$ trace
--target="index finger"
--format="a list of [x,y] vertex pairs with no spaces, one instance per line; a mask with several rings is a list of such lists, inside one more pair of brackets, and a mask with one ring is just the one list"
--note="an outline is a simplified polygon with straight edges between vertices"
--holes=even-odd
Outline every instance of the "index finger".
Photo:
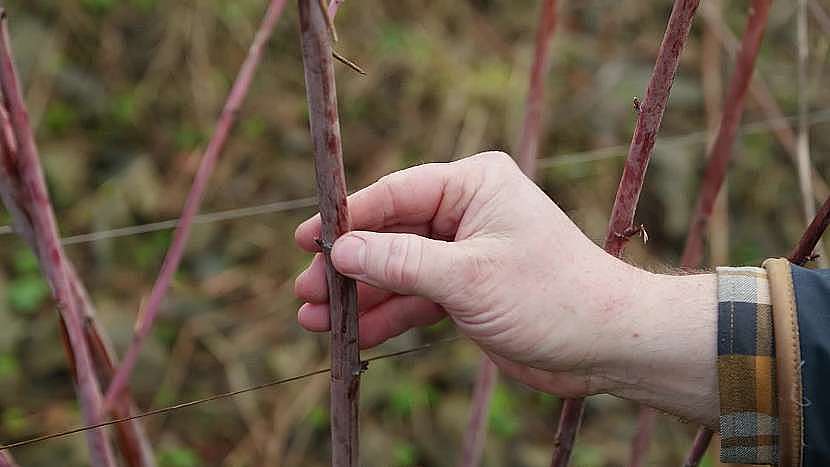
[[[348,206],[351,217],[352,229],[375,231],[395,225],[414,225],[432,222],[440,208],[451,174],[454,170],[453,164],[441,163],[432,163],[409,168],[386,176],[373,184],[348,197]],[[315,240],[320,237],[321,219],[319,214],[302,223],[296,230],[295,239],[300,247],[311,252],[320,251],[320,247]]]

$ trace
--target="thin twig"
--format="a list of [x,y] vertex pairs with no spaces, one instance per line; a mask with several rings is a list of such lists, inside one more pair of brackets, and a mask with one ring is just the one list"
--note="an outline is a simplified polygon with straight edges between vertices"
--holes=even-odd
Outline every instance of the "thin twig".
[[331,0],[328,9],[328,16],[333,19],[336,15],[340,7],[344,2],[346,0]]
[[[810,98],[808,78],[809,42],[808,32],[808,0],[798,0],[797,19],[797,55],[798,59],[797,72],[798,121],[797,160],[797,168],[799,187],[801,191],[805,223],[809,224],[816,214],[816,203],[812,195],[814,191],[811,174],[812,163],[811,158],[808,116]],[[820,240],[816,246],[822,265],[826,264],[822,244]]]
[[815,249],[825,231],[830,223],[830,198],[828,198],[821,207],[794,250],[789,256],[789,260],[793,263],[802,266],[813,258]]
[[[753,0],[739,53],[736,59],[736,67],[731,80],[718,134],[709,154],[707,168],[703,176],[697,204],[690,226],[680,266],[687,268],[697,268],[703,263],[703,234],[726,176],[727,169],[732,156],[738,126],[743,114],[745,98],[751,82],[756,60],[761,46],[772,0]],[[701,459],[694,454],[705,454],[705,446],[697,446],[712,437],[707,428],[701,426],[692,450],[687,457],[687,465],[697,465]],[[812,200],[812,190],[807,193],[806,199]]]
[[557,13],[556,0],[543,0],[535,42],[534,56],[525,108],[524,121],[517,156],[517,160],[524,173],[531,178],[535,177],[542,119],[542,111],[544,107],[544,98],[545,82],[548,75],[550,58],[549,57],[550,46],[555,29]]
[[706,429],[699,429],[695,437],[691,448],[684,462],[683,467],[696,467],[705,454],[713,436],[713,431]]
[[[102,416],[101,392],[84,335],[83,321],[73,295],[68,277],[66,257],[60,244],[58,230],[39,159],[38,153],[13,60],[5,11],[0,11],[0,84],[3,94],[3,104],[8,111],[9,121],[14,133],[17,154],[6,153],[7,158],[15,157],[15,169],[19,175],[21,191],[27,202],[21,204],[28,207],[26,214],[31,224],[31,234],[36,245],[36,253],[50,286],[64,325],[64,329],[71,346],[80,406],[85,421],[89,424],[99,423]],[[90,454],[90,463],[95,467],[109,467],[115,465],[110,445],[104,430],[92,430],[87,437]],[[4,149],[13,145],[4,143]],[[5,139],[9,136],[4,130]]]
[[738,127],[743,113],[745,99],[753,74],[758,53],[761,45],[772,0],[753,0],[739,53],[736,59],[736,68],[731,80],[718,134],[710,151],[707,167],[702,178],[703,182],[691,223],[681,263],[685,266],[701,265],[703,253],[703,234],[717,197],[724,180],[732,155]]
[[[708,2],[703,4],[702,11],[704,19],[710,26],[726,52],[734,58],[739,52],[739,42],[736,36],[723,21],[719,14],[717,16]],[[759,71],[756,71],[750,88],[753,98],[768,118],[776,120],[784,120],[784,114],[765,81]],[[798,165],[797,138],[790,124],[777,126],[774,130],[774,134],[794,165]],[[814,188],[814,198],[821,203],[830,193],[830,186],[814,166],[811,170]]]
[[484,448],[486,444],[488,420],[491,399],[498,379],[498,373],[496,365],[487,357],[483,356],[480,363],[478,373],[475,381],[468,425],[463,438],[461,450],[461,457],[459,465],[465,467],[480,466],[483,455]]
[[[700,61],[702,90],[704,97],[704,105],[706,117],[706,129],[710,136],[707,140],[705,154],[716,139],[723,111],[724,87],[722,72],[723,66],[721,45],[709,25],[704,23],[701,45]],[[729,263],[729,209],[728,202],[729,183],[725,180],[715,204],[707,232],[709,243],[710,265],[725,265]],[[723,8],[721,0],[711,0],[706,3],[721,16]]]
[[[556,26],[557,6],[556,0],[543,0],[535,40],[533,64],[530,73],[523,126],[521,131],[516,158],[519,166],[528,177],[534,178],[537,172],[539,143],[541,136],[542,111],[544,107],[544,96],[545,84],[549,69],[549,60],[550,46]],[[498,378],[497,367],[487,356],[482,358],[475,384],[469,420],[462,443],[460,463],[460,467],[475,467],[480,466],[487,437],[488,416],[491,398]]]
[[[83,317],[86,337],[94,363],[99,372],[111,381],[118,363],[118,359],[112,343],[98,323],[94,306],[87,291],[71,263],[66,263],[70,282],[76,302]],[[136,420],[116,425],[116,439],[122,455],[128,466],[133,467],[154,467],[156,463],[153,451],[143,426]],[[123,394],[110,411],[110,415],[116,418],[126,418],[138,412],[134,402],[129,394]]]
[[[4,203],[11,215],[16,231],[33,250],[37,253],[37,244],[29,216],[26,212],[34,208],[22,204],[27,202],[15,165],[17,148],[16,141],[7,112],[0,105],[0,125],[4,129],[1,140],[3,148],[0,169],[0,192]],[[93,308],[86,291],[71,263],[67,262],[68,278],[78,309],[82,312],[87,341],[94,366],[101,372],[109,374],[112,370],[112,364],[116,359],[115,354],[95,318]],[[155,460],[145,433],[137,421],[117,426],[117,439],[124,459],[129,467],[155,467]],[[123,417],[135,412],[131,400],[125,399],[112,410],[116,416]],[[65,344],[64,349],[73,370],[75,360],[71,346]]]
[[361,75],[366,76],[367,74],[365,70],[356,63],[338,52],[332,48],[332,53],[333,57],[354,71]]
[[325,16],[326,22],[327,27],[331,36],[332,41],[336,43],[339,39],[333,19],[334,19],[334,15],[328,13],[328,10],[325,3],[325,0],[318,0],[321,10],[326,12]]
[[646,465],[648,454],[656,423],[656,412],[651,407],[641,406],[638,416],[637,431],[631,445],[631,452],[629,462],[629,467],[638,467]]
[[809,107],[808,83],[807,70],[809,54],[807,10],[807,0],[798,0],[797,15],[797,80],[798,118],[798,137],[797,144],[798,162],[797,167],[799,186],[801,190],[805,223],[809,223],[815,216],[815,203],[812,195],[813,191],[812,180],[809,173],[811,165],[810,158],[809,129],[807,122],[807,115]]
[[15,461],[10,452],[6,450],[2,450],[0,453],[0,467],[18,467],[18,465]]
[[115,374],[106,394],[105,405],[110,407],[127,385],[143,344],[151,330],[169,286],[184,254],[191,227],[207,188],[210,176],[233,128],[237,122],[240,110],[262,57],[264,48],[274,29],[283,11],[286,0],[271,0],[263,20],[250,48],[222,111],[213,134],[202,159],[174,234],[159,274],[144,308],[139,314],[135,329],[135,333],[122,362]]
[[312,144],[314,153],[318,195],[322,224],[320,240],[326,260],[326,272],[330,301],[331,331],[331,411],[332,467],[355,467],[359,465],[359,444],[358,411],[360,375],[362,370],[359,358],[357,290],[355,281],[342,275],[333,268],[329,249],[336,239],[351,229],[342,156],[342,149],[331,41],[327,30],[326,19],[327,12],[314,0],[298,0],[302,49]]
[[[606,251],[615,256],[621,256],[627,240],[626,234],[633,227],[636,208],[643,185],[646,172],[677,70],[681,53],[687,41],[695,14],[700,0],[676,0],[674,4],[645,96],[641,104],[636,126],[613,208],[605,245]],[[555,446],[551,466],[556,467],[563,467],[568,464],[584,410],[584,399],[565,400],[562,408],[559,425],[555,439]]]
[[809,0],[809,6],[811,10],[816,21],[823,30],[826,35],[830,35],[830,16],[827,12],[817,0]]

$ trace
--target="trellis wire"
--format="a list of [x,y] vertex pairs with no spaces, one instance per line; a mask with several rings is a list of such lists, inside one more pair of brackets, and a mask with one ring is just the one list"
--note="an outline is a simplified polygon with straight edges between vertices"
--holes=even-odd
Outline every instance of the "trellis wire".
[[146,304],[138,313],[133,337],[107,389],[104,402],[105,407],[110,406],[127,386],[132,371],[138,359],[143,343],[149,334],[166,293],[185,251],[193,219],[199,209],[207,188],[209,180],[233,128],[237,123],[241,107],[247,95],[265,48],[285,7],[286,0],[270,0],[265,15],[223,107],[213,134],[203,156],[182,210],[181,222],[177,224],[172,241],[167,251],[159,273]]
[[[282,201],[278,201],[200,214],[194,217],[193,224],[207,225],[215,223],[315,207],[317,203],[317,197],[307,197]],[[77,245],[144,234],[173,229],[179,222],[179,218],[90,232],[65,237],[61,240],[64,245]],[[596,162],[624,157],[627,146],[618,145],[591,150],[567,153],[538,159],[538,169],[548,169],[564,166]],[[779,128],[789,122],[797,120],[797,115],[788,117],[766,119],[744,125],[740,128],[743,135],[755,134]],[[706,142],[708,133],[704,130],[666,138],[657,143],[657,148],[702,144]],[[813,125],[830,122],[830,109],[810,113],[809,123]],[[0,235],[7,235],[15,233],[11,225],[2,225],[0,229]]]
[[[0,453],[7,450],[38,444],[46,441],[134,420],[172,412],[191,407],[256,391],[303,380],[330,372],[330,367],[311,371],[293,376],[279,379],[238,390],[216,394],[208,397],[151,410],[127,417],[111,420],[96,424],[82,426],[63,431],[40,436],[0,446]],[[462,339],[460,335],[451,337],[400,351],[391,352],[367,358],[361,361],[364,367],[372,362],[411,355],[420,352],[427,351],[439,346],[456,342]]]

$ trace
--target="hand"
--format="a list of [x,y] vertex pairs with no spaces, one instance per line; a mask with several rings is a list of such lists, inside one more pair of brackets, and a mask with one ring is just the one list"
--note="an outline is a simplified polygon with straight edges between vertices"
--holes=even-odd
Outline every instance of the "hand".
[[[416,326],[427,326],[449,316],[463,333],[480,345],[503,371],[539,389],[569,398],[607,392],[643,401],[678,414],[710,423],[717,417],[714,360],[714,276],[674,277],[647,273],[609,255],[585,237],[567,216],[503,153],[490,152],[447,164],[427,164],[392,174],[348,198],[354,231],[339,238],[332,248],[332,262],[341,273],[359,281],[360,346],[371,347]],[[296,295],[306,302],[299,310],[298,320],[308,331],[327,331],[329,327],[324,261],[318,253],[309,268],[296,279]],[[320,217],[316,216],[298,227],[295,240],[305,250],[319,252]]]

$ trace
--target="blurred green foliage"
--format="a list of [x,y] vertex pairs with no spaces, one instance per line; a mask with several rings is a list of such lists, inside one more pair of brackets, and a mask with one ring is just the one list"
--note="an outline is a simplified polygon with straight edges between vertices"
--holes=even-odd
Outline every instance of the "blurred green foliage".
[[179,448],[161,451],[158,456],[158,462],[160,467],[195,467],[203,465],[196,454],[190,450]]
[[[204,147],[264,9],[265,0],[9,0],[4,4],[61,231],[67,236],[177,218]],[[539,2],[527,0],[420,1],[348,0],[338,16],[339,50],[370,71],[363,78],[338,65],[338,86],[349,187],[357,189],[396,169],[428,161],[448,161],[486,149],[513,149],[519,133]],[[293,375],[328,365],[326,336],[311,336],[296,326],[292,280],[311,258],[292,246],[293,228],[314,210],[303,208],[196,225],[184,260],[131,384],[137,406],[147,409]],[[539,183],[593,240],[602,239],[634,120],[631,98],[644,92],[671,1],[593,0],[562,3],[547,85]],[[323,376],[145,420],[161,467],[278,465],[314,467],[328,465],[328,389]],[[315,193],[294,4],[288,3],[201,209],[207,213],[306,197]],[[478,352],[470,343],[459,342],[414,356],[372,365],[363,378],[361,397],[363,466],[454,466],[467,420]],[[64,429],[80,423],[53,303],[33,255],[14,236],[4,234],[0,258],[0,441],[10,441]],[[712,33],[699,18],[682,61],[637,216],[652,238],[647,245],[632,243],[627,255],[635,264],[660,268],[677,263],[704,162],[707,123],[725,89],[703,90],[703,74],[715,74],[725,82],[732,68],[728,54],[704,47]],[[714,225],[730,241],[725,256],[709,255],[708,264],[756,264],[765,257],[786,253],[804,226],[795,172],[784,148],[767,129],[741,135],[729,179],[729,222]],[[171,237],[169,229],[66,246],[68,253],[91,292],[101,323],[122,353],[131,336],[135,316],[152,285]],[[560,401],[503,379],[492,400],[485,466],[547,466]],[[579,467],[625,465],[636,408],[621,400],[592,398],[574,456]],[[776,2],[758,69],[787,116],[796,109],[793,7]],[[830,38],[818,31],[811,35],[811,141],[817,170],[829,175],[830,91],[825,85]],[[17,450],[14,454],[23,466],[86,465],[85,443],[78,435]],[[649,461],[652,466],[678,464],[696,428],[662,415]],[[447,322],[391,340],[382,350],[399,350],[454,333]],[[745,19],[746,2],[722,2],[724,21],[739,35]],[[768,118],[754,100],[748,101],[745,122]],[[721,64],[706,69],[706,54],[715,54]]]

